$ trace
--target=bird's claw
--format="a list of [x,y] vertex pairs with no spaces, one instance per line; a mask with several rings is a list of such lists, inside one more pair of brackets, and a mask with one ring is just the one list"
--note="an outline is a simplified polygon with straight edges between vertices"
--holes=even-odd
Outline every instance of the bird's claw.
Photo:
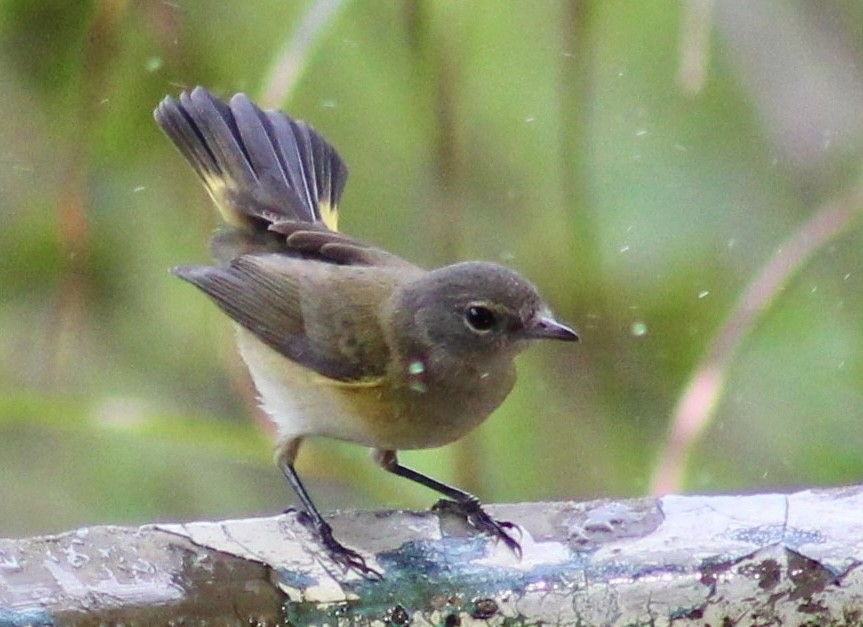
[[334,538],[332,532],[332,528],[327,524],[318,527],[318,532],[329,557],[343,568],[345,572],[349,571],[353,571],[370,580],[379,581],[383,581],[383,575],[378,571],[367,565],[364,557],[359,553],[343,545]]
[[521,544],[511,535],[511,531],[515,529],[521,536],[520,527],[508,521],[499,521],[491,517],[483,508],[480,502],[475,498],[463,501],[458,501],[443,499],[437,502],[433,508],[434,511],[453,513],[464,518],[470,526],[481,532],[491,535],[503,542],[520,560],[522,556]]

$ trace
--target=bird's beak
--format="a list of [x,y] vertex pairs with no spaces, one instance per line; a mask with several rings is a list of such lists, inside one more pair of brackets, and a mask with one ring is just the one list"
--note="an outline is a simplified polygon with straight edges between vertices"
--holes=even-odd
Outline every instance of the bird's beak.
[[579,341],[579,336],[573,329],[557,321],[549,315],[545,315],[537,318],[531,326],[525,329],[525,336],[530,339],[546,339],[566,341]]

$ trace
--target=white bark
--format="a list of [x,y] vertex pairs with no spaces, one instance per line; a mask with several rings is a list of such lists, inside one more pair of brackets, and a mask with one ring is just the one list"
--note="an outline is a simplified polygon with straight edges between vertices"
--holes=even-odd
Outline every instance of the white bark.
[[147,624],[357,624],[469,625],[473,624],[614,625],[863,625],[863,486],[780,494],[710,497],[670,497],[620,502],[538,503],[489,507],[491,513],[522,526],[523,555],[520,560],[505,547],[473,533],[459,520],[443,514],[399,512],[335,514],[331,523],[342,542],[363,552],[385,577],[378,583],[334,567],[294,513],[260,519],[145,526],[139,528],[93,527],[47,537],[0,540],[0,624],[140,623]]

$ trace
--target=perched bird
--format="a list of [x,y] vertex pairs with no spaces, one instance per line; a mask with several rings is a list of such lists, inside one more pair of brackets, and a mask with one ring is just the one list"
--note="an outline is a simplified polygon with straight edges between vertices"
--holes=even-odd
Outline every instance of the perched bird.
[[480,424],[509,394],[517,377],[513,359],[534,339],[578,340],[575,332],[555,319],[535,287],[514,271],[492,263],[471,261],[428,271],[383,250],[337,232],[337,207],[348,173],[337,151],[309,126],[274,110],[262,111],[242,93],[223,102],[199,86],[175,99],[167,96],[155,110],[155,120],[196,171],[226,222],[211,243],[218,266],[180,266],[172,271],[204,292],[236,323],[238,346],[257,388],[262,406],[276,426],[276,462],[291,484],[333,560],[368,576],[377,576],[360,554],[336,541],[293,467],[303,438],[322,435],[374,448],[374,458],[385,470],[427,486],[451,500],[447,508],[461,513],[475,529],[494,535],[518,553],[521,547],[510,532],[514,525],[492,519],[472,495],[400,465],[397,450],[434,448],[455,441]]

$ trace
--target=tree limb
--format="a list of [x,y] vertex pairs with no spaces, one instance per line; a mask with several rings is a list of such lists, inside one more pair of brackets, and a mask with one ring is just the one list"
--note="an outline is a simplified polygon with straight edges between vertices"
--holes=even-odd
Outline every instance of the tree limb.
[[504,546],[471,532],[460,519],[437,513],[388,512],[335,514],[331,520],[338,538],[362,552],[384,575],[384,582],[369,581],[353,573],[345,575],[321,553],[312,533],[291,513],[268,518],[130,527],[90,527],[54,536],[0,540],[0,624],[270,624],[412,624],[416,625],[519,624],[598,625],[863,624],[863,486],[745,496],[669,496],[658,499],[504,505],[489,508],[497,516],[520,523],[524,556],[519,560]]

